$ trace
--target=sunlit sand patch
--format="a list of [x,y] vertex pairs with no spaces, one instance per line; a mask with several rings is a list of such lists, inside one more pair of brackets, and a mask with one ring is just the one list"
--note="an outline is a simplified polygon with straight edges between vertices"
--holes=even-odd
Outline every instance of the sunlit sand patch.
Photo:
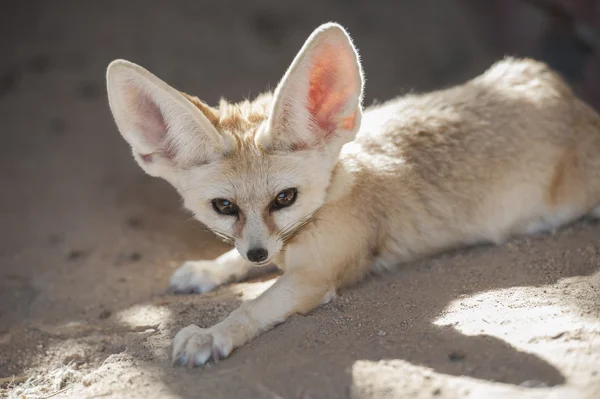
[[583,328],[589,331],[596,332],[600,331],[600,319],[586,315],[586,311],[581,309],[574,303],[582,300],[573,295],[574,301],[570,303],[565,297],[574,294],[576,289],[581,287],[573,287],[573,284],[583,284],[593,292],[592,276],[587,278],[567,279],[562,282],[569,284],[569,292],[565,293],[560,287],[554,286],[530,287],[514,287],[506,289],[490,291],[463,298],[458,299],[449,304],[444,314],[433,323],[440,326],[451,326],[466,335],[486,334],[500,338],[514,345],[534,344],[536,337],[546,336],[550,338]]
[[135,305],[116,314],[116,319],[122,323],[131,327],[134,328],[146,327],[151,328],[167,321],[171,318],[171,311],[167,308],[163,306],[149,305]]
[[352,381],[350,397],[354,399],[421,398],[464,398],[477,399],[534,398],[544,399],[575,398],[577,393],[572,387],[539,388],[534,389],[480,380],[463,376],[453,376],[436,372],[428,367],[414,365],[404,360],[393,359],[389,360],[373,361],[361,360],[354,362],[351,371]]
[[444,314],[435,321],[435,325],[451,327],[468,336],[487,335],[501,339],[519,350],[532,353],[558,368],[573,383],[589,384],[592,371],[600,365],[600,316],[597,301],[598,296],[594,294],[600,285],[600,273],[591,276],[566,278],[553,285],[534,287],[516,287],[490,291],[458,299],[449,304]]

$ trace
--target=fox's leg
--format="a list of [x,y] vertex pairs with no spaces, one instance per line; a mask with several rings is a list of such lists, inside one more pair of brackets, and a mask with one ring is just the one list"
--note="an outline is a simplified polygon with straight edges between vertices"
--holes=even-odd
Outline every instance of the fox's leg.
[[336,220],[337,223],[323,223],[310,225],[290,243],[284,249],[277,261],[285,272],[273,285],[255,299],[245,302],[222,321],[215,325],[205,329],[192,325],[181,330],[175,337],[173,343],[173,363],[191,366],[200,366],[211,359],[216,360],[226,357],[236,348],[253,339],[259,334],[272,328],[294,314],[305,314],[332,299],[340,285],[355,282],[369,267],[372,261],[372,251],[369,251],[369,240],[365,239],[372,233],[370,229],[365,229],[363,220],[358,218],[342,218],[338,216],[348,214],[347,209],[342,206],[326,208],[320,216],[324,220]]
[[290,315],[298,313],[306,313],[332,298],[335,292],[333,287],[328,284],[329,280],[326,276],[320,275],[312,268],[305,268],[288,272],[281,276],[276,283],[256,299],[244,303],[224,320],[210,328],[203,329],[195,325],[191,325],[183,329],[175,336],[173,344],[173,362],[180,365],[195,366],[201,366],[210,359],[217,361],[228,356],[234,348],[238,347],[252,339],[261,332],[268,330],[287,319]]
[[253,268],[253,264],[244,259],[235,248],[213,260],[188,261],[182,264],[175,272],[171,278],[170,283],[170,290],[177,293],[201,293],[210,291],[219,286],[232,282],[243,280],[248,275],[249,271]]

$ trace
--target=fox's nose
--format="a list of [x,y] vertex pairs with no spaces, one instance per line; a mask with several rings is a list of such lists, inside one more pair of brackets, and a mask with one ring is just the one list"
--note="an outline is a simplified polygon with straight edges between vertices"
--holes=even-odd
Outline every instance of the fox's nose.
[[249,250],[248,249],[247,255],[248,259],[253,262],[262,262],[267,259],[268,255],[268,251],[266,249],[262,248],[253,248]]

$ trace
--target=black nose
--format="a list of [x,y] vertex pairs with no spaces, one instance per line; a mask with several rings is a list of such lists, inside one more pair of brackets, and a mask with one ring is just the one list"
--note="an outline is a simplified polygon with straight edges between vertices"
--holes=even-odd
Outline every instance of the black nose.
[[262,262],[267,259],[268,255],[268,251],[266,249],[262,248],[254,248],[249,250],[248,249],[247,255],[248,259],[253,262]]

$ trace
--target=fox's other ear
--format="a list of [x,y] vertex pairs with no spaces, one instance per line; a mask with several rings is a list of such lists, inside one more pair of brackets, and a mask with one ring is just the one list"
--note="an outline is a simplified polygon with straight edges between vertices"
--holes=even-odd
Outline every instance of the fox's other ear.
[[123,60],[115,60],[107,68],[107,88],[110,107],[120,133],[132,147],[135,158],[143,169],[151,175],[165,178],[175,168],[183,168],[196,164],[210,163],[226,151],[224,138],[220,135],[204,114],[179,92],[140,66]]
[[340,145],[353,139],[360,125],[362,110],[363,76],[358,54],[345,30],[340,25],[329,23],[321,26],[312,33],[296,57],[275,91],[272,110],[267,125],[257,136],[257,141],[262,147],[289,150],[320,147],[335,142]]

